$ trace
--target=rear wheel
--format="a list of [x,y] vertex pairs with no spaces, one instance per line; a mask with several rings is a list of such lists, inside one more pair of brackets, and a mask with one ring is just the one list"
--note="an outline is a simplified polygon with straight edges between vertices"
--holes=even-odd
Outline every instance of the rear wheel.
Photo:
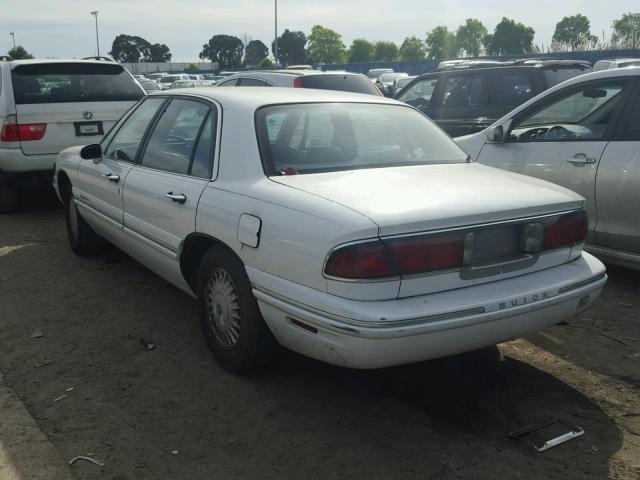
[[82,217],[71,194],[65,199],[66,220],[67,232],[70,246],[73,252],[80,256],[88,256],[97,254],[105,250],[108,245],[107,241],[98,235],[86,222]]
[[241,373],[256,369],[270,362],[277,355],[278,345],[262,317],[256,300],[252,293],[250,283],[243,265],[231,252],[219,247],[212,247],[207,251],[200,265],[197,282],[197,293],[202,329],[208,344],[214,356],[224,369],[234,373]]
[[8,213],[12,212],[16,210],[18,205],[18,189],[12,186],[4,185],[0,184],[0,213]]

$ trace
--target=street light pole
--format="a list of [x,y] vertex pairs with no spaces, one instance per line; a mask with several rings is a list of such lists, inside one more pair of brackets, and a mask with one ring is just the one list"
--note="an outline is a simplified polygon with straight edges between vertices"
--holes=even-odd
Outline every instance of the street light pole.
[[100,55],[99,44],[98,25],[98,12],[97,10],[95,11],[91,11],[91,16],[92,14],[95,18],[96,41],[97,50],[97,54],[98,58]]
[[274,49],[275,65],[277,68],[278,62],[278,30],[277,13],[278,9],[277,4],[277,0],[275,0],[275,32]]
[[12,36],[13,46],[14,50],[16,48],[15,39],[15,34],[14,32],[10,32],[11,37]]

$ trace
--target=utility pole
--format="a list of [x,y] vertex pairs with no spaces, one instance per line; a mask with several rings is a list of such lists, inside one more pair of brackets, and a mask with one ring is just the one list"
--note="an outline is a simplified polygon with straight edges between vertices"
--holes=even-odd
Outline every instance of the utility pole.
[[275,0],[275,32],[274,49],[275,65],[277,68],[278,64],[278,26],[277,15],[278,9],[277,4],[277,0]]
[[91,16],[92,14],[95,18],[96,41],[97,50],[97,54],[98,58],[100,55],[99,44],[98,25],[98,12],[97,10],[95,11],[91,11]]
[[12,37],[13,42],[13,46],[14,50],[16,48],[15,39],[15,34],[14,32],[10,32],[10,34]]

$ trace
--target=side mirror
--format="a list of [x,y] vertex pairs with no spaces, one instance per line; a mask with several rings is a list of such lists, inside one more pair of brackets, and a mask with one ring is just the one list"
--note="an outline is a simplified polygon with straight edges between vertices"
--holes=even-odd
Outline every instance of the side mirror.
[[100,160],[102,157],[102,150],[100,144],[91,144],[83,147],[80,151],[80,155],[82,159],[91,160]]
[[487,130],[487,140],[491,143],[503,143],[504,139],[504,129],[502,125],[491,127]]

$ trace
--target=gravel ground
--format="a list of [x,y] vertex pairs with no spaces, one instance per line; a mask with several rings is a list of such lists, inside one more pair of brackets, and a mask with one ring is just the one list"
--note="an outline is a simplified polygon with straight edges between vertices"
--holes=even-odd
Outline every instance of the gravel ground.
[[[87,454],[104,462],[104,467],[81,461],[70,467],[78,479],[123,480],[127,479],[342,478],[453,479],[640,479],[640,272],[610,267],[610,280],[601,299],[592,310],[530,337],[460,356],[385,370],[355,371],[329,366],[286,351],[268,368],[248,376],[234,376],[217,367],[201,335],[193,301],[117,250],[89,259],[75,257],[67,247],[63,211],[50,195],[39,195],[20,213],[0,216],[0,372],[65,459]],[[543,453],[536,453],[526,442],[506,439],[508,431],[554,417],[584,427],[585,436]],[[140,338],[157,345],[152,351],[141,347]]]

